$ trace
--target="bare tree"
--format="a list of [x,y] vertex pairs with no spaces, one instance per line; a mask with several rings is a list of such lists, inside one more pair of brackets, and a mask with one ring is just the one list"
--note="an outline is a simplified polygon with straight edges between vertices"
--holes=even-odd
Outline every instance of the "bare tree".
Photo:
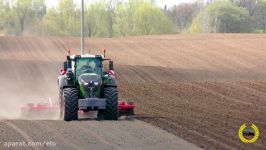
[[256,24],[257,28],[257,29],[262,30],[265,34],[266,32],[266,1],[262,0],[259,0],[257,4],[256,9],[255,8],[253,19]]
[[251,17],[252,16],[253,16],[256,9],[257,4],[257,0],[231,0],[232,2],[241,7],[242,7],[246,8],[249,12]]
[[200,3],[196,2],[194,3],[185,3],[172,7],[168,13],[168,14],[172,19],[174,23],[177,27],[179,31],[180,31],[188,27],[192,22],[194,18],[200,11],[202,7]]

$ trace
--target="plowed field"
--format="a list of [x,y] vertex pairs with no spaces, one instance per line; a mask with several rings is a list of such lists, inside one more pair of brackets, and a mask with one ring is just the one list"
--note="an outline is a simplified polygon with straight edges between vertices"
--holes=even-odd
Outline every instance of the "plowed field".
[[[219,34],[215,35],[174,35],[120,38],[108,39],[86,39],[86,47],[93,53],[101,53],[103,48],[107,48],[107,56],[114,60],[116,72],[119,83],[120,98],[134,101],[137,105],[136,112],[136,118],[148,122],[201,147],[207,149],[266,149],[266,143],[266,35],[240,34]],[[66,53],[66,48],[72,48],[74,53],[78,53],[79,43],[79,38],[48,38],[26,37],[21,38],[9,37],[0,37],[0,65],[1,71],[0,86],[0,113],[3,118],[16,118],[19,105],[25,102],[40,100],[47,97],[57,97],[57,77]],[[260,136],[256,144],[243,144],[238,137],[238,129],[244,123],[255,123],[260,130]]]

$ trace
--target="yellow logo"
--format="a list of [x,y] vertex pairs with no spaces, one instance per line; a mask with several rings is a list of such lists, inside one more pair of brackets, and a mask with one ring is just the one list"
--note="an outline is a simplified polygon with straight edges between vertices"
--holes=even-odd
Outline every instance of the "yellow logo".
[[238,135],[241,141],[245,143],[252,143],[256,142],[259,137],[259,131],[258,127],[254,124],[252,122],[251,128],[247,128],[247,125],[245,124],[241,125],[240,129],[239,127]]

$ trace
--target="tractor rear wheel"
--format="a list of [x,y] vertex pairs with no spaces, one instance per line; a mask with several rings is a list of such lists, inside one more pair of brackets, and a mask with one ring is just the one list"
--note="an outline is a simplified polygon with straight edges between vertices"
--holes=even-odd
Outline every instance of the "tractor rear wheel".
[[60,89],[59,94],[59,119],[63,119],[64,117],[64,106],[63,93],[63,89]]
[[63,90],[64,108],[64,120],[67,121],[78,120],[78,106],[79,90],[78,92],[77,88],[66,88]]
[[119,113],[118,104],[118,93],[117,88],[113,87],[108,87],[104,89],[104,94],[106,101],[106,109],[104,110],[99,110],[97,118],[99,120],[117,120],[118,118]]

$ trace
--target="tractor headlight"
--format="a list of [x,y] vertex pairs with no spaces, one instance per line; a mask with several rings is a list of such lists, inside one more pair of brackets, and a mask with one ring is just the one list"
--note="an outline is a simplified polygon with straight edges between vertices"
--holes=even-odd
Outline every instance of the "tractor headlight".
[[88,83],[84,82],[83,84],[86,86],[88,86],[90,84],[90,87],[98,86],[99,84],[100,83]]
[[98,86],[100,84],[98,82],[88,81],[90,82],[85,82],[85,81],[81,79],[82,84],[87,87],[93,88]]

